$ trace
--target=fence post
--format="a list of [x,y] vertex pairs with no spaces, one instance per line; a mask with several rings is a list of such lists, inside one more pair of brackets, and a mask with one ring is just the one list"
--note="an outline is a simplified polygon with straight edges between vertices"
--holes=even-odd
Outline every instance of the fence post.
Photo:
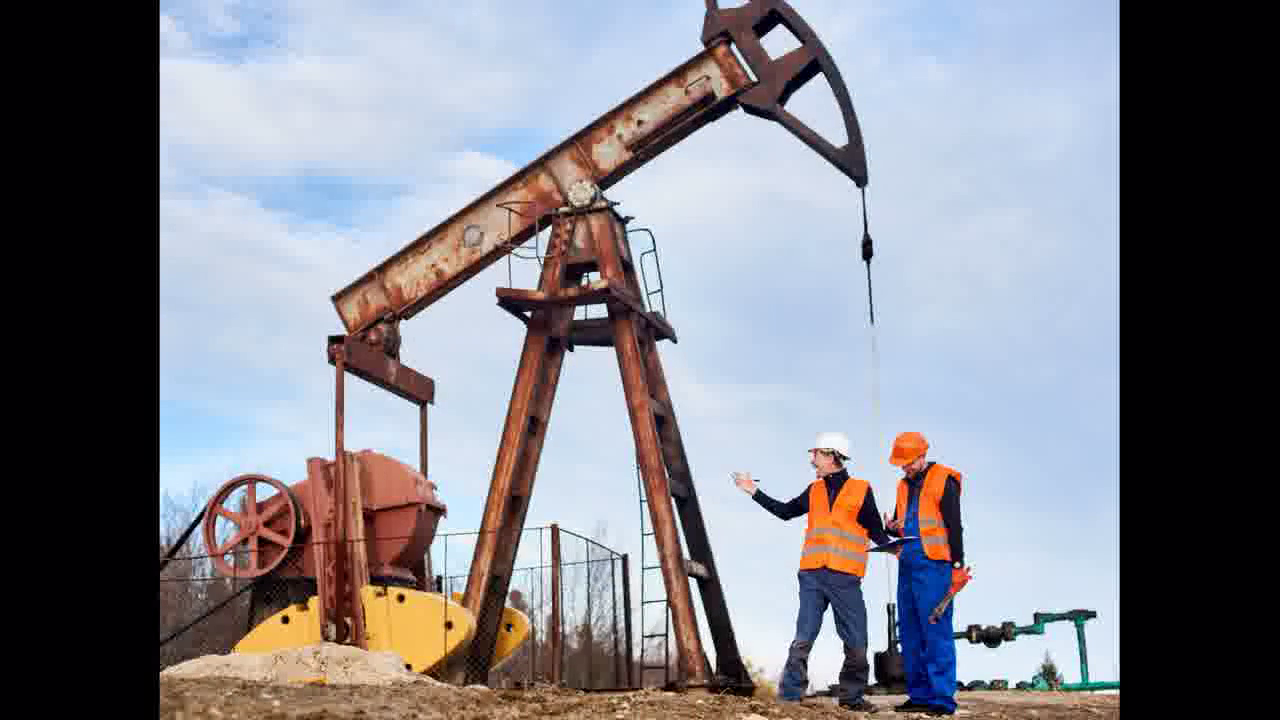
[[558,524],[551,523],[551,532],[552,576],[551,580],[552,600],[551,637],[552,685],[561,686],[563,679],[563,642],[561,623],[561,575],[560,532]]
[[542,677],[538,673],[538,659],[542,652],[546,642],[544,637],[545,627],[538,627],[545,617],[545,586],[543,581],[545,576],[545,565],[543,551],[545,539],[544,534],[544,527],[538,527],[539,555],[537,617],[536,621],[531,618],[531,628],[534,653],[534,678],[535,682],[541,681]]
[[621,658],[619,645],[616,578],[616,554],[610,554],[611,592],[610,596],[612,611],[612,630],[611,634],[614,660],[614,684],[615,689],[621,685],[622,673],[620,668]]
[[586,651],[586,687],[594,690],[594,617],[592,611],[592,599],[593,591],[591,571],[591,544],[586,542],[587,567],[586,565],[587,587],[586,612]]
[[630,600],[629,573],[629,554],[625,553],[622,556],[622,579],[623,591],[626,664],[627,688],[635,688],[634,677],[634,669],[632,641],[632,609]]

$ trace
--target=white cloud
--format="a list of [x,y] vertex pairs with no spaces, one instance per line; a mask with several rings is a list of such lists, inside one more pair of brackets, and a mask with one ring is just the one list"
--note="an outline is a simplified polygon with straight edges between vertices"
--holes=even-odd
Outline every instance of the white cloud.
[[176,20],[168,15],[160,14],[160,38],[162,51],[181,51],[188,50],[191,46],[190,36],[180,28]]

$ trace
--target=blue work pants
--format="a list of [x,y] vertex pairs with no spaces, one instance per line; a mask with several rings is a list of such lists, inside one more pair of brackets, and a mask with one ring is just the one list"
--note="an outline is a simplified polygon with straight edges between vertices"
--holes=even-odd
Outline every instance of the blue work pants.
[[908,693],[911,701],[954,711],[956,707],[956,654],[953,633],[953,601],[934,624],[929,624],[929,615],[949,590],[953,572],[948,562],[929,559],[923,552],[919,542],[914,541],[905,545],[899,557],[899,566],[897,598],[899,611],[899,633]]
[[833,611],[837,632],[844,646],[844,661],[839,676],[839,704],[844,705],[856,704],[862,700],[869,676],[869,664],[867,660],[867,618],[860,577],[824,568],[798,571],[799,609],[795,634],[784,669],[780,690],[781,699],[790,701],[801,700],[808,686],[807,661],[821,627],[828,604]]

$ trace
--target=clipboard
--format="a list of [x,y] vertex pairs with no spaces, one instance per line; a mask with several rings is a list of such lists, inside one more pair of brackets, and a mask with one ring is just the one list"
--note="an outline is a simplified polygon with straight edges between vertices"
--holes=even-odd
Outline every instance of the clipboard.
[[896,539],[891,542],[870,549],[869,552],[885,552],[900,547],[910,540],[918,540],[919,536],[907,536],[902,538]]

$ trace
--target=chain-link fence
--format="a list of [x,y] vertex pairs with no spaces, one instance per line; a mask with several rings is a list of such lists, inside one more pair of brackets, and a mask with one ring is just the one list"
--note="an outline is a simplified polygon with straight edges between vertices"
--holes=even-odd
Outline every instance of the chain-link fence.
[[[483,631],[431,672],[437,677],[455,683],[482,683],[494,687],[519,687],[545,683],[583,689],[633,688],[641,673],[632,651],[628,557],[583,536],[553,525],[525,529],[521,534],[504,605],[524,615],[502,616],[487,638]],[[160,669],[207,654],[226,654],[258,624],[293,605],[301,613],[316,590],[312,545],[294,545],[282,560],[265,549],[255,554],[240,548],[217,558],[198,554],[173,558],[162,568],[160,582]],[[426,589],[462,601],[481,532],[438,533],[424,559],[428,577]],[[385,568],[369,568],[372,586],[415,587],[412,582]],[[486,640],[501,653],[510,645],[510,634],[520,635],[527,618],[527,637],[514,651],[492,663],[480,651]],[[280,563],[263,577],[226,577],[226,570],[236,576],[252,567],[266,567]],[[456,632],[441,608],[440,629],[422,628],[423,632]],[[299,613],[284,613],[279,620],[286,622]],[[376,542],[397,542],[402,538],[379,538]],[[220,573],[213,563],[223,563]]]
[[[518,687],[533,683],[548,683],[583,689],[607,689],[633,687],[638,672],[628,637],[631,626],[629,607],[629,558],[593,540],[553,525],[524,529],[518,548],[506,605],[522,611],[529,619],[531,631],[525,645],[488,675],[488,683],[495,687]],[[438,535],[431,549],[433,564],[445,589],[452,593],[465,591],[479,533],[465,532]],[[472,680],[483,671],[480,658],[470,658],[466,670]]]
[[[310,551],[310,546],[292,546],[284,561],[269,574],[257,578],[245,576],[250,563],[268,554],[236,549],[221,556],[203,554],[174,557],[160,572],[159,606],[160,616],[160,669],[203,655],[230,653],[236,644],[263,620],[293,604],[303,605],[317,592],[315,579],[305,575],[304,553]],[[213,565],[221,560],[234,572],[229,576],[218,572]]]

